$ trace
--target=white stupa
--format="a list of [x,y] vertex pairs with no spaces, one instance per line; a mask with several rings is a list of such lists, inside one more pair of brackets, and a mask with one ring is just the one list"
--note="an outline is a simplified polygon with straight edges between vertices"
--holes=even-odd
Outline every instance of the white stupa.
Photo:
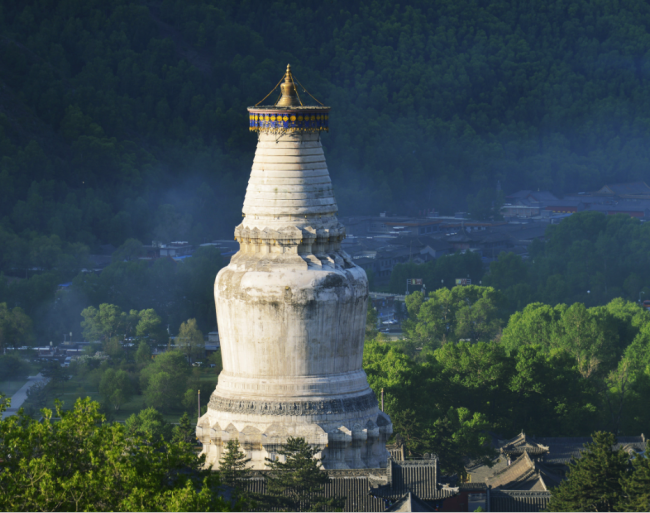
[[336,218],[337,207],[319,135],[329,126],[329,107],[302,106],[289,66],[281,86],[282,96],[274,106],[249,107],[251,130],[258,133],[258,144],[243,207],[243,222],[234,230],[241,249],[217,275],[214,291],[224,367],[206,413],[200,419],[196,430],[209,464],[216,468],[227,440],[237,438],[256,469],[265,469],[265,457],[275,458],[276,452],[289,436],[299,436],[319,447],[322,464],[328,469],[384,468],[389,454],[384,446],[393,429],[389,417],[379,410],[375,395],[369,387],[362,363],[369,281],[364,273],[340,247],[346,231]]

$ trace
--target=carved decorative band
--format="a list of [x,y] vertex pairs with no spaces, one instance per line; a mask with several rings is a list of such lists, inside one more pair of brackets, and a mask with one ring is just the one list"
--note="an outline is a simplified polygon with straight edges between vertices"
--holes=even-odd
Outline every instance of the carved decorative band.
[[267,227],[261,230],[257,228],[251,228],[240,224],[235,229],[235,240],[241,243],[258,244],[289,245],[287,246],[302,244],[316,244],[339,243],[346,238],[346,231],[344,226],[339,223],[337,227],[316,229],[309,226],[299,228],[295,226],[288,226],[284,227],[279,230],[274,230]]
[[272,133],[288,131],[293,132],[308,132],[329,131],[329,107],[321,108],[317,108],[305,109],[306,108],[288,110],[284,109],[249,108],[249,129],[253,131],[273,132]]
[[209,402],[209,409],[230,413],[264,415],[285,416],[330,415],[365,411],[377,406],[377,401],[374,392],[370,391],[366,394],[351,399],[337,399],[321,401],[294,401],[284,402],[262,401],[250,401],[236,400],[223,398],[213,393]]

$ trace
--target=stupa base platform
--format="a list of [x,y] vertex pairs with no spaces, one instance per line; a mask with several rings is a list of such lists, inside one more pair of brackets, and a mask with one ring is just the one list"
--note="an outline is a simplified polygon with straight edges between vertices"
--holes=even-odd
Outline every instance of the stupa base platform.
[[219,463],[228,440],[237,439],[242,449],[251,459],[249,467],[256,470],[266,469],[266,458],[273,459],[279,456],[278,451],[289,437],[302,437],[311,445],[321,450],[317,455],[325,469],[348,469],[385,468],[389,454],[385,445],[392,432],[392,425],[388,416],[377,409],[375,394],[369,389],[368,393],[354,397],[303,401],[259,401],[226,399],[216,394],[212,395],[207,413],[200,418],[197,428],[197,436],[202,443],[207,465],[215,469],[219,469]]

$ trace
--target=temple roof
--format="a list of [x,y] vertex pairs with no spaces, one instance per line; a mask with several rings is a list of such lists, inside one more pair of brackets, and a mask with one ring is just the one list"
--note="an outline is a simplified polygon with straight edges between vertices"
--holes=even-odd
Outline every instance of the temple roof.
[[536,489],[546,490],[546,487],[536,471],[535,463],[530,458],[525,451],[523,454],[513,462],[500,470],[491,477],[487,478],[485,481],[488,486],[492,488],[521,489],[527,489],[531,490]]
[[549,447],[527,438],[524,432],[522,432],[518,435],[510,440],[499,440],[497,446],[500,452],[504,454],[520,454],[527,451],[530,454],[545,454],[549,452]]
[[410,491],[392,505],[385,511],[390,512],[430,512],[434,510],[427,504],[418,498],[418,497]]
[[[549,453],[544,457],[544,461],[549,464],[567,464],[571,461],[573,457],[578,458],[585,449],[585,445],[594,441],[591,437],[535,437],[535,442],[549,447]],[[614,450],[622,448],[629,453],[645,451],[646,445],[646,438],[642,435],[640,436],[621,436],[617,437],[617,443],[613,447]]]
[[614,195],[650,195],[650,188],[644,181],[635,182],[612,184],[607,184],[593,194]]

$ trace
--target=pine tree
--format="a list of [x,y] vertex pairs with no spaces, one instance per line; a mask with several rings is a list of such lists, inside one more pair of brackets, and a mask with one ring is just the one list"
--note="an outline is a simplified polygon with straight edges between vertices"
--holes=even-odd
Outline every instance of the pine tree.
[[346,501],[346,497],[326,498],[322,495],[325,486],[330,480],[329,476],[314,457],[321,449],[310,446],[303,438],[289,437],[285,445],[277,453],[285,457],[286,461],[266,459],[267,465],[270,471],[265,476],[267,488],[267,496],[272,506],[282,511],[330,511],[342,509]]
[[247,464],[250,460],[241,449],[237,439],[231,439],[226,444],[226,450],[220,460],[220,466],[221,480],[224,485],[231,487],[234,491],[233,495],[237,497],[244,495],[243,490],[243,480],[250,476],[250,471],[247,467]]
[[172,442],[193,443],[196,439],[195,431],[195,427],[190,421],[189,415],[185,413],[179,418],[179,424],[173,428],[172,435]]
[[634,459],[633,464],[634,470],[622,480],[622,485],[625,496],[619,507],[619,511],[636,511],[643,512],[650,511],[650,460],[647,456],[647,447],[645,456],[638,456]]
[[603,432],[596,432],[593,436],[593,443],[588,444],[585,451],[580,458],[570,463],[567,479],[552,491],[552,497],[546,510],[551,511],[615,511],[621,507],[624,496],[624,492],[621,484],[626,475],[629,464],[628,454],[622,449],[615,450],[611,448],[617,443],[614,434]]

